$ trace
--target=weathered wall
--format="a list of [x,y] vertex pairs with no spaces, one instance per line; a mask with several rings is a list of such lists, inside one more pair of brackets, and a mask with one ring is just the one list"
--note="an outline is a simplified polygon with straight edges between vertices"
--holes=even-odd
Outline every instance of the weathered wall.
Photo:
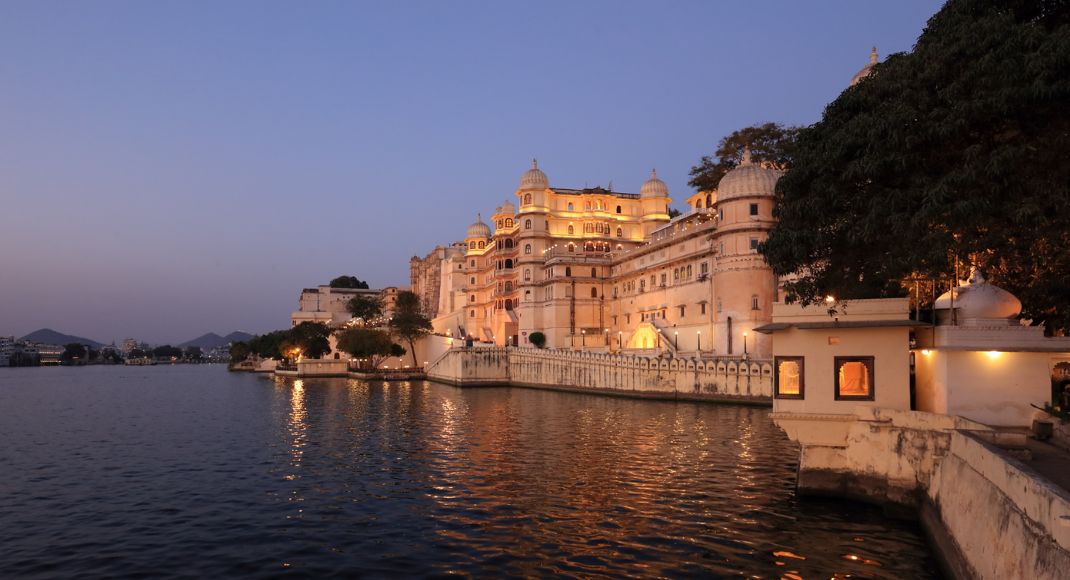
[[921,350],[916,357],[918,408],[925,411],[962,416],[990,425],[1028,427],[1040,412],[1029,404],[1041,405],[1051,399],[1050,364],[1051,354],[1046,352],[1018,352],[931,350]]
[[614,394],[649,397],[752,401],[768,404],[772,391],[772,369],[769,361],[701,360],[686,358],[664,359],[616,354],[518,348],[452,349],[429,367],[428,376],[432,380],[461,385],[497,384],[604,392]]

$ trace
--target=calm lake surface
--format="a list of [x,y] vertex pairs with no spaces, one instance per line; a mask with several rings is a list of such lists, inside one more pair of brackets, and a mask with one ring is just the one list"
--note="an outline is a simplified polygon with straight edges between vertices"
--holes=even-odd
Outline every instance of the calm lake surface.
[[418,576],[467,575],[694,576],[934,578],[937,565],[916,524],[885,518],[880,511],[862,504],[797,499],[793,490],[797,448],[768,419],[768,409],[723,405],[643,401],[511,388],[462,389],[425,382],[388,385],[341,379],[284,380],[234,373],[217,366],[187,366],[0,369],[0,577],[39,577]]

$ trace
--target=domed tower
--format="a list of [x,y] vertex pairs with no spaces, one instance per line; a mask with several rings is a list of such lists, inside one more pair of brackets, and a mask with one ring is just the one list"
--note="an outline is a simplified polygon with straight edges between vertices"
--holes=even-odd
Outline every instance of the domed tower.
[[546,207],[546,193],[550,186],[547,175],[538,168],[537,160],[532,158],[532,166],[521,176],[519,188],[516,193],[520,206],[521,213],[538,210]]
[[477,252],[486,248],[491,236],[491,230],[489,226],[481,220],[481,215],[477,213],[477,221],[470,225],[467,230],[465,240],[469,253]]
[[868,76],[871,72],[873,67],[878,63],[878,56],[876,47],[872,47],[870,55],[870,62],[852,77],[850,84],[850,86],[854,86],[864,78]]
[[721,355],[741,355],[745,353],[752,357],[767,358],[772,352],[769,335],[754,333],[753,328],[772,321],[772,304],[776,299],[777,280],[772,270],[757,250],[758,244],[765,240],[774,223],[773,216],[775,186],[783,172],[752,161],[749,148],[745,148],[741,163],[723,176],[719,183],[714,209],[718,217],[718,224],[713,237],[715,259],[713,273],[715,350]]
[[668,213],[670,199],[667,185],[657,177],[656,170],[652,169],[650,178],[643,184],[640,190],[640,202],[642,210],[642,230],[644,238],[648,236],[655,230],[670,220]]

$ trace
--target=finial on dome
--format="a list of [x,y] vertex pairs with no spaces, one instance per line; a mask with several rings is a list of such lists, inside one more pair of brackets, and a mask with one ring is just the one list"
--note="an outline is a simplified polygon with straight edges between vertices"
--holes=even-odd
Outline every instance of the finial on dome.
[[971,284],[981,284],[986,283],[986,280],[981,272],[978,268],[974,267],[967,281]]
[[532,160],[532,169],[538,169],[537,160],[538,159],[534,158]]
[[877,64],[878,60],[878,55],[876,47],[874,46],[871,50],[870,59],[870,63],[873,64]]
[[745,145],[742,154],[741,165],[748,165],[752,163],[751,156],[751,151],[749,145]]
[[651,178],[657,178],[656,172],[656,168],[652,168],[651,174]]
[[483,221],[481,219],[481,213],[477,212],[477,222]]

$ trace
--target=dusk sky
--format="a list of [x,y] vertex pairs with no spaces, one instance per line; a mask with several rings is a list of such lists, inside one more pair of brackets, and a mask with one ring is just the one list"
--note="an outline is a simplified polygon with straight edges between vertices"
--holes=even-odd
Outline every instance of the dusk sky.
[[885,55],[909,50],[940,2],[394,2],[31,2],[0,2],[0,335],[21,336],[43,326],[105,342],[131,337],[156,343],[183,342],[206,332],[261,332],[287,327],[301,289],[350,273],[376,286],[409,285],[408,259],[460,238],[479,211],[486,216],[513,193],[534,156],[555,187],[612,186],[635,193],[655,166],[679,208],[689,192],[687,171],[727,133],[762,121],[810,124],[868,60],[871,45]]

